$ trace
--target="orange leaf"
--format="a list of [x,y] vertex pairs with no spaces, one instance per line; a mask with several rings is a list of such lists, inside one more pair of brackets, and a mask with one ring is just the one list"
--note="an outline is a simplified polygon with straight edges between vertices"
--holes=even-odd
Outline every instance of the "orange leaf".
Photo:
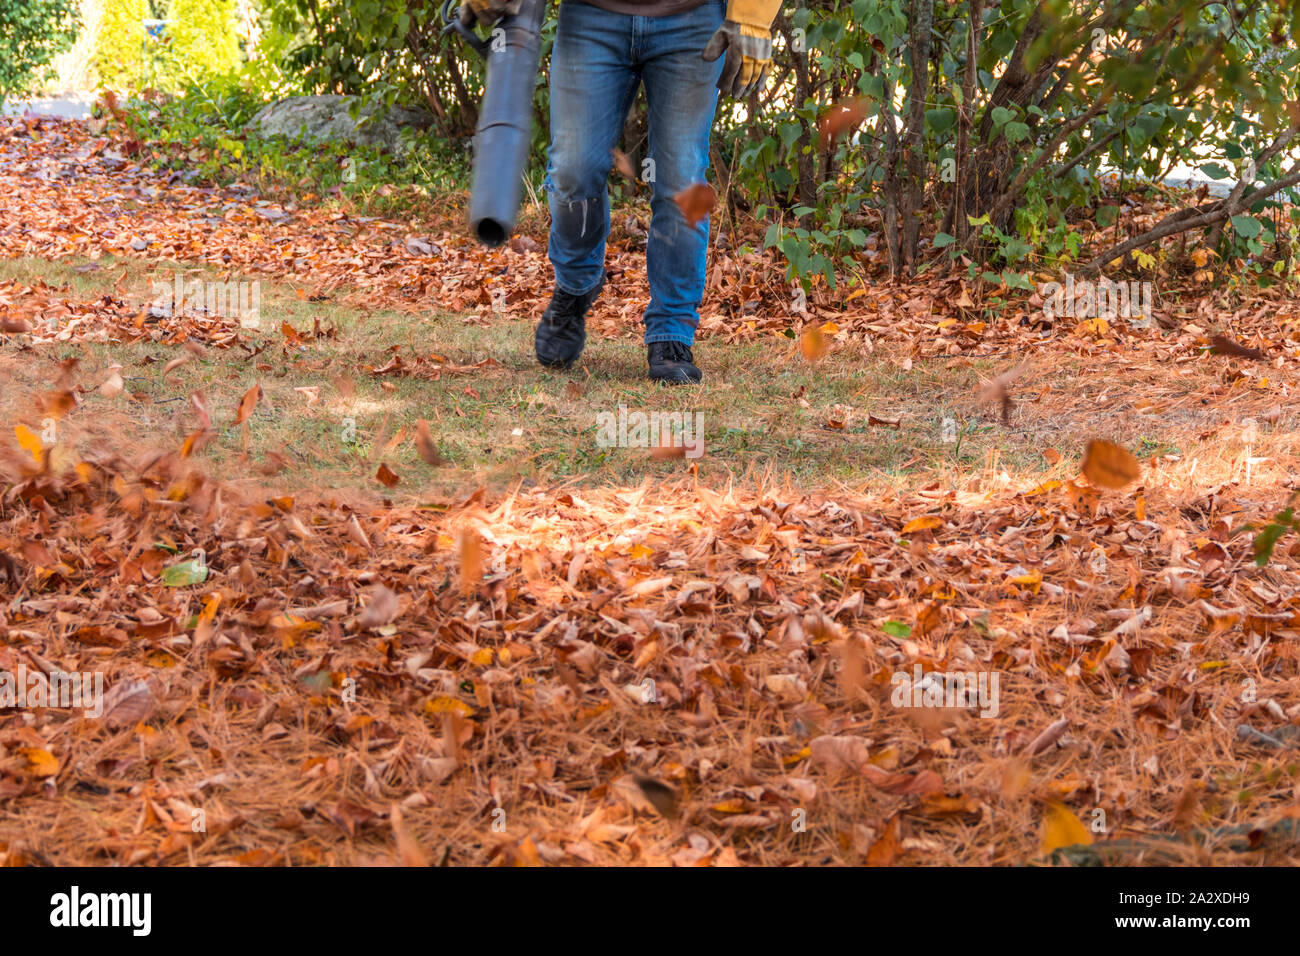
[[681,210],[688,224],[693,227],[706,217],[716,207],[716,196],[713,190],[706,182],[696,182],[674,196],[674,200]]
[[1140,466],[1138,460],[1124,448],[1101,439],[1093,439],[1088,444],[1082,468],[1084,474],[1094,486],[1103,488],[1120,489],[1137,479],[1140,474]]
[[59,769],[58,760],[48,750],[32,747],[20,748],[21,753],[28,760],[28,768],[35,777],[48,777],[56,775]]
[[1044,856],[1059,848],[1077,845],[1090,845],[1093,841],[1091,833],[1077,817],[1061,803],[1053,801],[1047,805],[1044,816],[1044,824],[1041,851]]
[[243,395],[239,404],[234,424],[239,425],[244,423],[252,413],[262,395],[261,385],[256,384]]
[[911,520],[904,525],[900,533],[904,535],[911,534],[922,531],[931,530],[938,528],[944,523],[939,516],[928,515]]
[[823,149],[861,123],[867,115],[867,101],[862,98],[852,98],[832,104],[821,116],[818,121],[819,145]]
[[867,866],[892,866],[902,849],[900,818],[899,814],[895,814],[885,825],[880,834],[867,852],[866,861]]
[[469,594],[476,588],[482,576],[481,544],[478,535],[470,529],[462,529],[459,536],[460,578],[461,590],[463,594]]
[[20,446],[32,457],[36,464],[41,464],[44,450],[42,440],[26,426],[19,424],[14,427],[14,433]]
[[801,335],[799,342],[802,355],[808,361],[817,361],[825,355],[829,347],[829,342],[822,332],[821,328],[814,326],[808,326]]

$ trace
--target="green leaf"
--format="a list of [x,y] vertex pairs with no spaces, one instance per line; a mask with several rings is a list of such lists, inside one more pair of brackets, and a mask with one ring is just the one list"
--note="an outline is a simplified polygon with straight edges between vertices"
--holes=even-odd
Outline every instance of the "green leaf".
[[764,249],[771,248],[779,243],[781,235],[781,226],[780,222],[772,222],[769,226],[765,234],[763,246]]
[[1004,129],[1004,134],[1009,142],[1014,144],[1022,141],[1028,138],[1030,134],[1029,126],[1022,122],[1009,122]]
[[925,110],[925,120],[927,127],[937,133],[943,133],[953,126],[956,118],[956,110],[946,108],[940,108]]
[[932,245],[935,249],[947,247],[956,241],[954,236],[940,232],[935,235]]
[[881,625],[881,629],[888,635],[898,638],[906,638],[910,636],[912,629],[910,625],[899,621],[891,620],[887,620]]
[[1254,560],[1257,566],[1262,567],[1266,565],[1270,559],[1278,541],[1285,532],[1293,527],[1295,523],[1293,508],[1287,508],[1282,512],[1254,539],[1253,546]]
[[1263,228],[1261,223],[1252,217],[1244,215],[1232,216],[1231,222],[1235,231],[1244,238],[1251,239],[1259,235]]
[[995,107],[991,114],[995,131],[1016,118],[1016,111],[1003,107]]
[[171,587],[184,587],[202,583],[207,579],[208,569],[204,561],[200,558],[195,558],[164,568],[161,576],[164,585]]

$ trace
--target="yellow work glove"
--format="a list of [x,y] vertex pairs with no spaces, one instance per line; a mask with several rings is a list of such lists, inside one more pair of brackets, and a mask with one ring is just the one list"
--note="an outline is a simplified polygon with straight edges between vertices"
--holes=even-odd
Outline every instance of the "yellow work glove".
[[460,16],[461,21],[472,27],[472,19],[476,19],[485,26],[491,26],[508,13],[513,14],[518,12],[520,0],[463,0]]
[[714,61],[725,51],[726,57],[718,86],[722,94],[741,99],[760,88],[771,65],[772,51],[772,25],[781,8],[781,0],[730,0],[724,25],[717,30],[704,49],[702,56],[705,61]]

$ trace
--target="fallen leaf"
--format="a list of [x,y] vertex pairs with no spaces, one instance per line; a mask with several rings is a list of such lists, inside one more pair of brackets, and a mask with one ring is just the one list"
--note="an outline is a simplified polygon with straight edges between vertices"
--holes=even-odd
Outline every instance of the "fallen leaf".
[[1094,486],[1101,488],[1120,489],[1134,481],[1140,476],[1140,464],[1132,454],[1120,446],[1101,439],[1093,439],[1088,443],[1082,467],[1083,473]]
[[716,207],[716,193],[706,182],[696,182],[674,196],[674,201],[682,211],[688,225],[693,227],[708,216],[711,211]]
[[1047,855],[1060,848],[1077,845],[1090,845],[1093,841],[1091,833],[1067,807],[1055,800],[1046,805],[1043,823],[1043,835],[1040,849],[1041,855]]
[[1266,360],[1267,356],[1264,352],[1258,349],[1246,347],[1227,337],[1220,334],[1214,334],[1208,338],[1216,353],[1258,361]]
[[241,425],[248,419],[262,396],[262,390],[260,384],[256,384],[245,392],[240,401],[234,422],[235,425]]
[[428,464],[435,467],[446,465],[446,461],[440,454],[431,434],[428,422],[420,418],[417,423],[416,444],[419,455]]

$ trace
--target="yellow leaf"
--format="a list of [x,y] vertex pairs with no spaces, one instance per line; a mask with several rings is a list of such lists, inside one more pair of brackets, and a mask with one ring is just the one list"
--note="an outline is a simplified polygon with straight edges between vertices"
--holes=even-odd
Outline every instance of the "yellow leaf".
[[1206,267],[1210,257],[1210,252],[1202,248],[1195,249],[1191,256],[1193,262],[1197,269]]
[[453,713],[468,717],[474,714],[474,708],[459,699],[447,696],[440,696],[429,699],[424,706],[424,713],[428,716],[437,716],[449,713]]
[[1062,483],[1057,480],[1050,480],[1039,485],[1033,489],[1025,493],[1026,497],[1036,496],[1046,494],[1056,489],[1061,487]]
[[806,746],[796,753],[783,758],[783,761],[787,766],[795,764],[811,757],[811,748]]
[[839,329],[838,325],[832,321],[828,321],[820,327],[821,333],[828,336],[832,336],[838,333]]
[[750,808],[748,804],[744,801],[736,799],[732,799],[723,801],[712,806],[711,810],[718,813],[735,814],[748,812]]
[[1044,817],[1044,827],[1041,851],[1044,856],[1059,848],[1077,845],[1089,845],[1093,842],[1092,835],[1084,825],[1071,811],[1062,804],[1054,801],[1047,805]]
[[20,749],[21,754],[28,760],[28,769],[35,777],[48,777],[56,775],[59,769],[58,760],[47,750],[39,748],[29,747]]
[[194,634],[194,645],[200,646],[210,639],[214,630],[214,622],[216,614],[221,602],[221,592],[213,592],[206,600],[203,608],[197,618]]
[[1042,577],[1041,571],[1034,569],[1024,574],[1009,579],[1009,583],[1030,588],[1033,593],[1037,593],[1041,585]]
[[901,534],[905,535],[927,530],[932,530],[939,527],[944,523],[939,516],[929,515],[917,518],[907,522],[901,530]]
[[42,461],[43,444],[40,438],[24,425],[19,424],[13,429],[19,444],[33,459],[38,464]]
[[649,557],[654,553],[652,549],[641,544],[636,544],[628,551],[628,556],[635,560],[641,560]]
[[480,667],[486,667],[492,664],[493,654],[490,648],[480,648],[473,653],[470,659],[473,664]]

